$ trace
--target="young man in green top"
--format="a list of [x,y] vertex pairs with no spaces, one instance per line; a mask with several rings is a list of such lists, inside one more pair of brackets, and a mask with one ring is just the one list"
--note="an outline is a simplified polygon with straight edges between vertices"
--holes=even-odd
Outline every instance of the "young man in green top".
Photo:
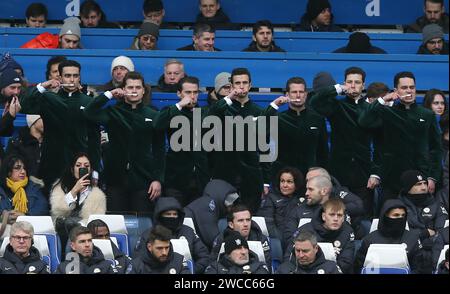
[[[152,213],[154,206],[154,201],[161,195],[164,167],[164,134],[155,129],[154,122],[157,112],[143,103],[143,99],[146,90],[144,79],[140,73],[134,72],[128,72],[124,78],[122,87],[104,93],[93,100],[86,109],[86,114],[89,119],[105,126],[109,136],[109,146],[105,149],[104,160],[104,174],[109,200],[107,207],[109,211],[127,211]],[[119,101],[114,105],[105,106],[113,97]]]

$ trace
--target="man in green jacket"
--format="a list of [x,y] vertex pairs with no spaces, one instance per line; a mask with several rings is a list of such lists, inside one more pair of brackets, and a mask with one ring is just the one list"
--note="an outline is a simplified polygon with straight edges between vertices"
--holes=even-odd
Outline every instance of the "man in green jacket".
[[[167,137],[170,144],[166,157],[165,183],[164,192],[165,196],[175,197],[181,204],[184,207],[192,201],[201,196],[203,189],[210,179],[208,167],[208,158],[202,146],[202,133],[201,125],[206,114],[207,110],[198,106],[199,84],[198,78],[190,76],[183,78],[179,81],[177,95],[181,100],[174,105],[164,108],[158,115],[154,121],[155,128],[167,132]],[[176,127],[171,125],[176,123]]]
[[[70,163],[75,155],[80,152],[85,152],[89,155],[92,166],[95,171],[100,171],[100,133],[99,126],[95,123],[90,122],[85,115],[85,108],[91,102],[92,98],[84,94],[80,91],[81,65],[77,62],[73,60],[65,60],[59,64],[58,68],[60,75],[59,80],[53,79],[39,84],[23,97],[21,102],[22,108],[22,112],[28,114],[39,114],[44,122],[45,128],[45,133],[44,140],[42,144],[42,153],[40,171],[39,173],[44,181],[47,191],[50,189],[55,180],[61,176],[64,168]],[[46,90],[60,88],[57,93]]]
[[[359,114],[368,106],[362,95],[365,84],[366,73],[361,68],[355,67],[350,67],[345,70],[345,78],[344,85],[335,85],[320,89],[316,93],[311,99],[311,107],[329,120],[331,127],[330,173],[338,179],[341,184],[349,188],[349,190],[356,194],[362,199],[364,203],[373,203],[373,189],[379,182],[379,176],[373,173],[372,168],[371,134],[358,123]],[[335,97],[345,93],[345,98],[341,100]],[[366,207],[366,214],[370,215],[370,208]]]
[[401,189],[399,178],[404,171],[412,169],[417,170],[425,174],[428,180],[428,188],[430,193],[434,193],[436,184],[440,177],[442,156],[440,134],[435,117],[432,111],[416,104],[416,83],[414,74],[410,72],[398,72],[394,78],[394,92],[388,94],[369,105],[359,118],[359,123],[366,127],[381,127],[383,132],[381,177],[383,188],[383,200],[397,198]]
[[285,102],[289,102],[289,109],[279,114],[277,111],[279,107],[276,103],[272,103],[267,111],[269,115],[278,115],[278,157],[276,161],[272,163],[271,174],[271,180],[273,181],[279,170],[287,166],[297,167],[305,176],[310,167],[320,166],[327,169],[328,157],[328,147],[326,126],[324,117],[320,115],[306,105],[306,98],[308,93],[305,80],[300,77],[292,77],[287,81],[286,88],[286,97]]
[[[163,181],[164,163],[164,134],[156,130],[154,126],[154,120],[157,116],[157,112],[143,103],[143,99],[146,90],[143,76],[136,72],[128,72],[123,81],[123,88],[117,88],[96,97],[86,108],[86,114],[89,119],[105,126],[109,136],[109,145],[104,154],[104,173],[108,198],[107,209],[110,211],[123,212],[127,211],[153,213],[154,200],[161,195],[161,185]],[[113,105],[106,105],[114,96],[118,101]]]

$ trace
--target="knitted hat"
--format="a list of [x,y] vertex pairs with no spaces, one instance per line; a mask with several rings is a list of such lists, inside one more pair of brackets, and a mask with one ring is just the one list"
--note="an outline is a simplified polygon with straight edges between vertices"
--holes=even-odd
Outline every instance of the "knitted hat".
[[306,13],[308,17],[309,20],[314,20],[324,9],[329,8],[331,9],[331,6],[328,0],[309,0],[308,5],[307,3]]
[[6,52],[3,56],[1,61],[0,62],[0,73],[4,72],[7,69],[20,69],[23,74],[24,72],[22,66],[14,60],[11,56],[9,52]]
[[245,248],[249,249],[248,243],[244,237],[242,237],[240,233],[235,231],[231,231],[225,238],[224,243],[225,254],[229,255],[233,250],[238,249],[241,247],[245,247]]
[[22,83],[22,79],[19,73],[18,73],[14,70],[10,68],[8,69],[7,69],[1,74],[0,79],[0,90],[12,84],[17,83]]
[[69,17],[64,20],[64,23],[60,31],[59,36],[68,35],[75,35],[81,38],[80,22],[81,22],[79,18],[75,17]]
[[138,33],[137,37],[139,37],[143,35],[149,34],[157,38],[158,40],[159,36],[159,26],[156,24],[152,22],[146,21],[147,22],[143,22]]
[[336,82],[329,72],[318,72],[314,78],[313,83],[313,91],[316,92],[322,88],[336,84]]
[[347,53],[369,53],[372,46],[370,42],[370,39],[368,35],[362,32],[355,32],[350,35],[348,45],[347,43],[346,49]]
[[440,38],[443,39],[444,35],[444,33],[442,27],[436,24],[429,24],[424,27],[422,31],[423,39],[423,44],[425,44],[431,40],[436,38]]
[[223,87],[227,85],[231,85],[230,79],[231,75],[230,73],[226,72],[220,72],[215,78],[215,92],[218,93],[222,88]]
[[111,75],[112,73],[114,68],[118,66],[122,66],[128,69],[128,71],[134,71],[134,64],[132,60],[128,57],[124,56],[119,56],[113,59],[111,66]]
[[30,129],[31,127],[35,122],[41,118],[40,115],[26,115],[26,119],[27,125]]
[[408,170],[404,172],[403,173],[400,178],[403,192],[408,193],[413,186],[417,183],[421,181],[426,181],[427,179],[420,171],[414,170]]
[[144,3],[144,10],[147,12],[156,12],[160,11],[164,9],[162,1],[158,0],[146,0]]

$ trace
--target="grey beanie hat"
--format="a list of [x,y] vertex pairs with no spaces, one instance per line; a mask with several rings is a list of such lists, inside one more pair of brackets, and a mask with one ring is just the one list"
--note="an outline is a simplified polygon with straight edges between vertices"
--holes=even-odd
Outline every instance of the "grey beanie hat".
[[313,91],[316,92],[322,88],[336,84],[336,82],[330,73],[326,72],[321,72],[317,73],[313,80]]
[[139,37],[143,35],[147,35],[148,34],[153,36],[158,39],[159,37],[159,26],[156,24],[152,22],[146,21],[147,22],[143,22],[137,35],[137,37]]
[[431,40],[437,38],[441,38],[441,40],[444,36],[444,33],[442,27],[436,24],[429,24],[424,27],[422,31],[423,39],[423,44],[425,44]]
[[215,78],[215,92],[218,93],[221,89],[223,87],[227,85],[231,85],[230,79],[231,75],[230,73],[226,72],[220,72]]
[[69,17],[64,20],[64,23],[60,31],[59,35],[60,37],[64,35],[75,35],[79,37],[81,40],[80,19],[76,17]]

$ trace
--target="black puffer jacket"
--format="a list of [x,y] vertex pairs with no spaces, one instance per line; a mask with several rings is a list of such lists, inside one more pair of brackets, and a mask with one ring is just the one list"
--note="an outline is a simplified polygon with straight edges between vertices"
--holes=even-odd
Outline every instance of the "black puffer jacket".
[[50,270],[48,265],[40,259],[40,253],[33,245],[30,249],[30,255],[22,259],[14,253],[12,246],[8,244],[4,252],[4,256],[0,258],[0,274],[49,274]]
[[210,264],[206,269],[204,274],[269,274],[269,270],[266,264],[259,261],[255,253],[249,250],[249,262],[243,265],[238,265],[231,260],[228,255],[224,254],[220,256],[219,261],[215,261]]
[[[110,262],[105,259],[100,249],[95,246],[93,248],[93,253],[90,258],[86,258],[78,254],[80,263],[79,274],[116,274],[117,270],[113,268]],[[74,268],[70,265],[74,260],[64,260],[58,267],[54,273],[57,274],[71,274]]]
[[172,245],[170,246],[169,255],[167,261],[161,262],[153,257],[153,256],[150,252],[146,251],[146,253],[134,259],[133,258],[131,271],[129,271],[129,274],[189,274],[191,273],[183,256],[173,251]]
[[340,269],[335,262],[326,260],[324,255],[322,251],[319,246],[317,253],[315,261],[308,265],[302,265],[298,264],[295,255],[294,255],[287,261],[281,264],[277,270],[277,274],[340,274],[342,273]]

